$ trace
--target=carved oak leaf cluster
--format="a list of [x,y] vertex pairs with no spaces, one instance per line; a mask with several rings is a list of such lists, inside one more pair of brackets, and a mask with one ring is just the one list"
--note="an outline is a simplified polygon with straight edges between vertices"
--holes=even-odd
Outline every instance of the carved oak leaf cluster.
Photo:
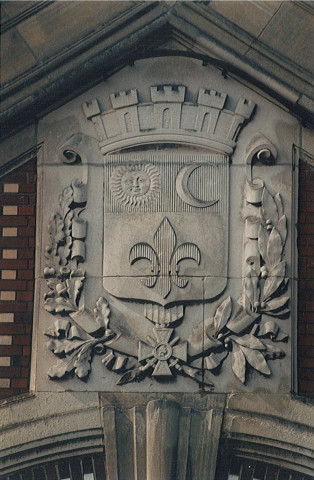
[[[71,313],[79,310],[79,299],[85,277],[84,271],[78,269],[72,270],[62,267],[64,268],[60,268],[59,273],[47,281],[50,291],[45,296],[45,301],[44,305],[47,311],[51,313]],[[47,274],[45,278],[49,278]]]
[[47,373],[51,379],[60,379],[68,376],[73,373],[82,380],[86,379],[90,372],[92,358],[94,354],[101,354],[105,353],[106,349],[105,343],[112,339],[115,335],[109,328],[109,320],[110,310],[106,301],[102,296],[96,303],[94,311],[97,328],[94,332],[88,333],[81,327],[73,322],[63,319],[56,320],[54,324],[54,328],[45,332],[45,334],[49,339],[46,346],[56,355],[61,357],[57,364],[50,367]]
[[249,365],[264,375],[271,375],[267,360],[280,358],[285,355],[283,351],[272,343],[287,340],[288,335],[282,332],[273,317],[284,319],[289,315],[288,301],[289,297],[285,295],[288,281],[285,277],[286,261],[282,260],[282,255],[287,233],[287,223],[279,193],[272,197],[264,186],[260,212],[260,226],[258,236],[258,245],[260,260],[257,267],[252,261],[244,282],[244,296],[242,308],[232,316],[232,302],[231,297],[226,298],[218,308],[215,314],[212,329],[208,331],[208,336],[213,335],[221,344],[220,348],[205,358],[205,368],[214,371],[219,368],[227,356],[231,354],[233,372],[241,382],[245,384],[246,367]]
[[59,208],[52,216],[49,221],[48,227],[49,237],[49,244],[45,250],[46,266],[44,270],[44,275],[46,279],[49,290],[45,295],[45,300],[44,305],[47,311],[54,313],[67,314],[79,310],[79,303],[80,295],[85,277],[85,272],[77,267],[77,261],[71,261],[71,256],[73,243],[72,234],[72,226],[74,214],[78,215],[85,207],[86,203],[76,204],[74,197],[74,191],[72,186],[68,186],[63,191],[59,198]]

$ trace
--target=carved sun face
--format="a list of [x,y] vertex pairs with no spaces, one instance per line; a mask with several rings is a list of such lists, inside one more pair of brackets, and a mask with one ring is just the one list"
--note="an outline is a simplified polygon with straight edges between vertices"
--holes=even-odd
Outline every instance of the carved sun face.
[[158,169],[153,164],[134,164],[136,165],[121,166],[116,168],[111,176],[110,183],[111,192],[118,202],[125,205],[136,206],[141,206],[150,203],[158,194],[160,190],[160,175]]
[[147,193],[150,187],[151,182],[149,177],[145,171],[128,171],[122,176],[121,181],[122,190],[128,195],[143,195]]

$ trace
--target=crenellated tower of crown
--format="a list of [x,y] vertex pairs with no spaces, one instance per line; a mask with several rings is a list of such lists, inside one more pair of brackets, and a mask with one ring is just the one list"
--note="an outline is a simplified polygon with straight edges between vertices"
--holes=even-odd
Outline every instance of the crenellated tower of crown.
[[83,104],[83,110],[87,118],[93,122],[98,136],[102,153],[135,145],[168,142],[198,145],[217,150],[227,154],[231,154],[236,144],[236,140],[243,123],[248,121],[251,116],[255,106],[254,102],[241,97],[238,101],[234,111],[224,108],[227,98],[227,94],[212,90],[200,88],[196,103],[185,102],[186,87],[182,85],[161,85],[150,87],[151,103],[139,103],[137,89],[110,94],[110,98],[113,109],[109,111],[101,112],[97,99]]

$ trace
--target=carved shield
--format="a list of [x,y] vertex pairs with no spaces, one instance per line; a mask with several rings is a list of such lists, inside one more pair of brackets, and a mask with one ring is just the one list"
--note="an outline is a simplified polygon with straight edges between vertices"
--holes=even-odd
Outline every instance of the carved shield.
[[143,152],[136,154],[114,154],[105,156],[104,177],[104,232],[103,287],[110,293],[119,298],[137,300],[164,305],[212,299],[222,292],[227,282],[229,186],[229,158],[223,155],[187,154],[147,154]]

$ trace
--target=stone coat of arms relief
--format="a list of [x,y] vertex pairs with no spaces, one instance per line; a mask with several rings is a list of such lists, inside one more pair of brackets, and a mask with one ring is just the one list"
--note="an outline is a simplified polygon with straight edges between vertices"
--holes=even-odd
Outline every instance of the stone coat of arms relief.
[[[241,128],[250,118],[256,104],[240,98],[234,112],[224,109],[227,95],[217,92],[200,89],[196,104],[185,103],[185,86],[168,86],[151,87],[151,103],[139,104],[137,90],[111,95],[113,111],[101,113],[97,100],[82,106],[86,116],[95,126],[104,160],[103,175],[103,192],[95,192],[103,201],[103,296],[95,300],[93,309],[85,307],[82,297],[85,279],[93,273],[84,269],[85,249],[94,248],[89,243],[85,220],[80,219],[84,209],[88,219],[88,201],[85,183],[77,180],[63,190],[59,198],[59,206],[48,221],[49,243],[45,251],[46,265],[44,272],[48,287],[44,303],[46,310],[56,316],[54,326],[46,332],[49,350],[61,358],[48,371],[48,377],[55,380],[74,376],[87,381],[92,365],[93,357],[100,354],[104,367],[116,373],[118,386],[148,378],[174,383],[178,374],[187,377],[214,391],[228,364],[239,384],[245,385],[251,368],[266,377],[271,376],[271,361],[285,356],[280,343],[288,341],[288,336],[282,329],[283,320],[289,318],[289,301],[284,254],[287,231],[287,221],[280,192],[270,191],[264,181],[253,176],[255,162],[268,163],[274,161],[277,154],[275,146],[258,134],[248,146],[245,162],[247,166],[244,196],[243,233],[243,272],[239,272],[242,294],[240,299],[224,293],[228,285],[229,225],[230,208],[229,189],[230,161]],[[128,335],[128,314],[123,320],[123,329],[114,328],[110,302],[113,297],[127,306],[133,303],[139,305],[145,322],[149,323],[151,333],[142,338]],[[179,327],[186,321],[186,311],[208,303],[214,305],[213,315],[194,326],[193,335],[184,337]],[[157,150],[142,148],[162,144],[170,145],[173,149]],[[176,145],[193,146],[193,151],[177,152]],[[195,153],[197,145],[202,148],[202,153]]]

